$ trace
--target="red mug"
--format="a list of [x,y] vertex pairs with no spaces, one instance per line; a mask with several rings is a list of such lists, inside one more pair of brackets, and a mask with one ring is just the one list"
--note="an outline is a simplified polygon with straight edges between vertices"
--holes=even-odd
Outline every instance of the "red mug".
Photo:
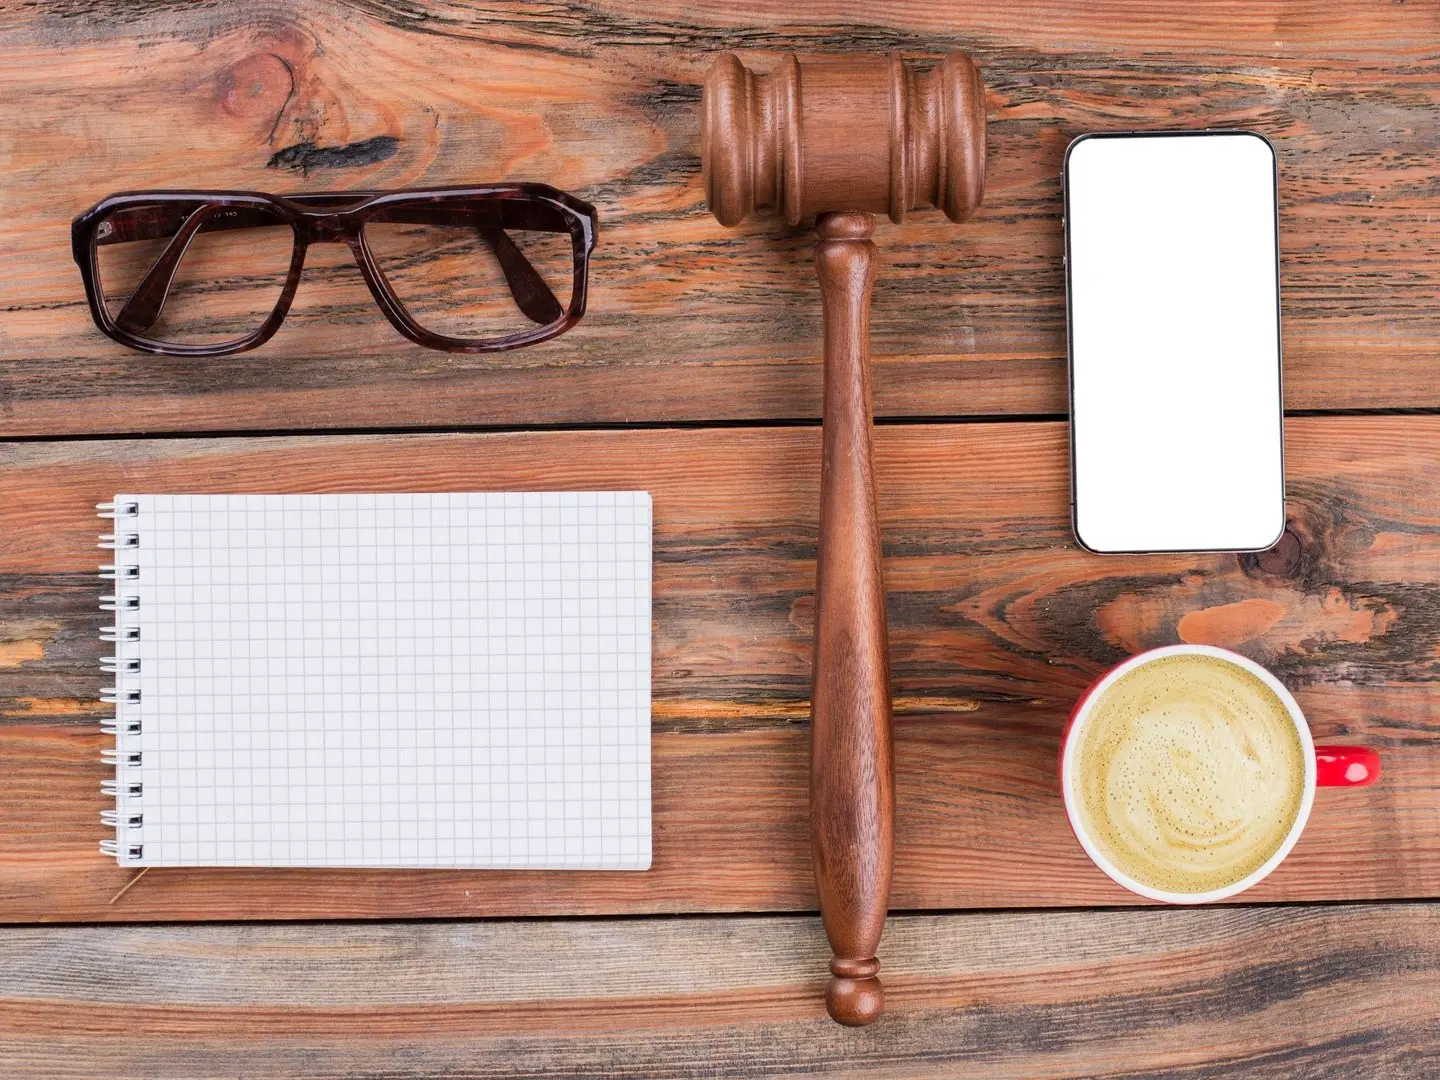
[[[1293,849],[1308,820],[1316,787],[1362,787],[1373,783],[1380,777],[1380,759],[1372,748],[1357,746],[1315,746],[1306,719],[1294,698],[1272,673],[1244,656],[1223,649],[1201,645],[1177,645],[1153,649],[1134,656],[1106,672],[1083,693],[1072,711],[1060,747],[1060,782],[1067,816],[1073,833],[1092,861],[1117,884],[1152,900],[1181,904],[1207,903],[1227,899],[1255,885],[1271,873]],[[1138,881],[1113,864],[1091,837],[1079,813],[1074,787],[1077,736],[1092,715],[1095,702],[1120,678],[1139,667],[1163,658],[1182,655],[1204,655],[1232,663],[1263,682],[1284,705],[1300,739],[1305,767],[1304,786],[1299,811],[1282,843],[1261,866],[1244,878],[1229,885],[1202,893],[1169,892]]]

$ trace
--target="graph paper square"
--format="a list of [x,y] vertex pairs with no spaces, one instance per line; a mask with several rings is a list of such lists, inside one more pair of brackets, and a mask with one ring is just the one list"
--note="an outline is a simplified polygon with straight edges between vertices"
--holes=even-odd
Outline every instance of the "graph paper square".
[[157,866],[457,867],[553,869],[647,869],[651,859],[650,725],[652,510],[648,492],[277,495],[116,495],[116,506],[135,506],[118,528],[140,537],[128,558],[140,575],[124,585],[139,607],[117,610],[117,634],[138,625],[140,637],[124,647],[141,665],[124,683],[141,694],[116,706],[121,725],[138,718],[140,730],[122,744],[141,758],[119,768],[120,787],[138,779],[142,792],[121,799],[123,813],[143,812],[143,826],[128,833],[140,854],[119,847],[122,864]]

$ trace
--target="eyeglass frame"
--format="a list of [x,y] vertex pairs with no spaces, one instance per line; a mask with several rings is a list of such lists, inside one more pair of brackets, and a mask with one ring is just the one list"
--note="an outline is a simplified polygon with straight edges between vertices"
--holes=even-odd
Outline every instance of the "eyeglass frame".
[[[472,186],[455,186],[380,192],[365,191],[300,193],[284,196],[245,190],[158,190],[121,192],[108,196],[72,221],[72,253],[80,270],[90,311],[96,326],[115,342],[150,354],[201,357],[224,356],[252,350],[270,339],[284,321],[298,287],[309,245],[319,243],[344,243],[351,249],[370,293],[392,326],[403,336],[424,347],[456,353],[482,353],[506,351],[548,340],[570,330],[585,314],[589,257],[595,246],[598,223],[594,206],[544,183],[525,182]],[[512,199],[545,203],[558,211],[569,225],[574,263],[574,275],[569,305],[560,320],[491,340],[454,338],[424,328],[408,314],[377,262],[364,236],[364,224],[379,211],[397,204],[465,200]],[[183,343],[158,341],[121,328],[106,307],[99,276],[97,231],[101,222],[118,209],[141,205],[201,202],[218,207],[261,207],[292,227],[293,247],[287,278],[274,308],[261,326],[241,338],[219,343]]]

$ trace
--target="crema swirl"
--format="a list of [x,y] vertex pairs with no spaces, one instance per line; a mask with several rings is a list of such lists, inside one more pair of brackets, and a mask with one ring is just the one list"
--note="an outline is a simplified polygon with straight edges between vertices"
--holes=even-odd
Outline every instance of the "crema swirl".
[[1072,801],[1091,837],[1114,866],[1141,883],[1167,892],[1198,894],[1229,886],[1256,871],[1282,846],[1300,811],[1305,785],[1303,746],[1285,704],[1265,683],[1240,666],[1209,655],[1179,655],[1144,663],[1121,677],[1094,704],[1074,753],[1070,778]]

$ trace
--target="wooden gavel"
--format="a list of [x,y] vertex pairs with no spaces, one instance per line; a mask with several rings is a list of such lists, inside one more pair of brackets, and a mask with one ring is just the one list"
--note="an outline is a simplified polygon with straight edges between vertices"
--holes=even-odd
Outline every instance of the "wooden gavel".
[[847,1026],[872,1023],[884,1009],[876,952],[886,916],[893,857],[893,763],[889,667],[882,561],[872,462],[869,318],[874,276],[873,213],[883,212],[899,224],[911,208],[934,205],[956,223],[972,215],[982,199],[985,167],[985,100],[979,71],[967,56],[954,52],[930,70],[918,70],[895,55],[836,57],[802,61],[790,54],[772,75],[756,75],[728,53],[714,62],[704,87],[701,142],[707,201],[721,225],[734,226],[755,210],[778,210],[793,226],[814,213],[820,240],[814,252],[824,314],[823,448],[812,693],[810,810],[812,854],[823,922],[833,954],[825,1003],[832,1018]]

